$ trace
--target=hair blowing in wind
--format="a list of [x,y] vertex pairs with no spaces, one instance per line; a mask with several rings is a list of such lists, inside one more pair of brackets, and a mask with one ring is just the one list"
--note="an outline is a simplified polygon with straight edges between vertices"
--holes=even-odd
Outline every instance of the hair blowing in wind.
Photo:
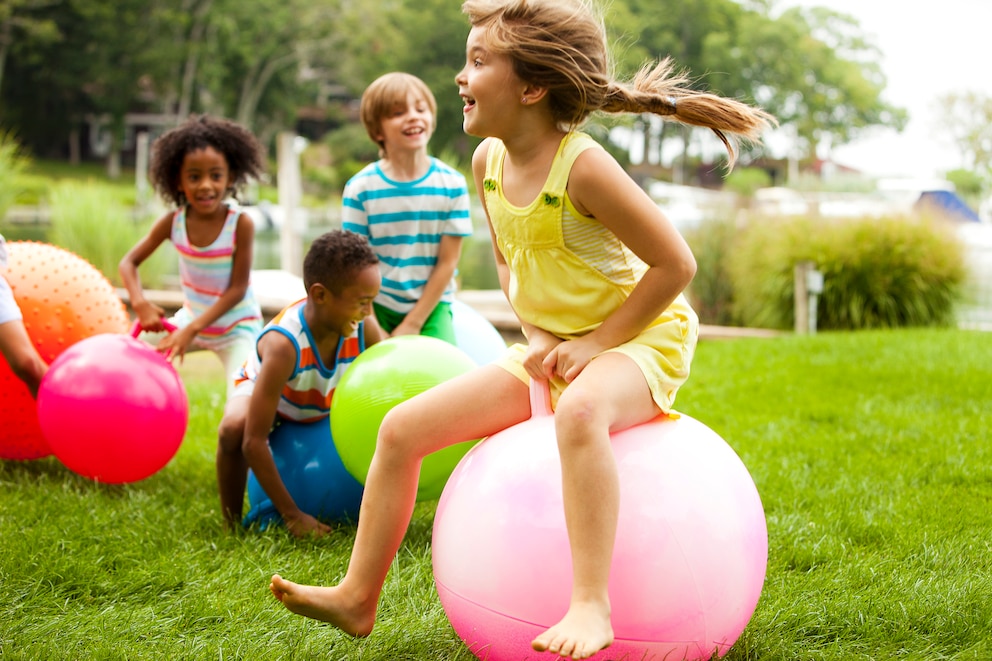
[[687,75],[678,71],[670,58],[645,66],[628,82],[617,81],[611,76],[605,29],[598,11],[589,0],[467,0],[462,7],[472,25],[485,28],[491,50],[509,56],[520,79],[548,89],[554,116],[564,129],[577,127],[594,111],[613,113],[652,113],[684,124],[711,129],[723,142],[729,154],[728,167],[734,167],[739,141],[758,142],[762,131],[777,123],[772,115],[750,105],[714,94],[690,89]]

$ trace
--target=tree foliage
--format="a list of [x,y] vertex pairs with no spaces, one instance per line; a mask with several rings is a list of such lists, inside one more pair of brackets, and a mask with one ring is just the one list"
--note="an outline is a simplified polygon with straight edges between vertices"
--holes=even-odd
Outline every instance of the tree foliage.
[[3,75],[5,64],[10,53],[15,50],[15,46],[25,42],[46,43],[59,37],[56,25],[49,19],[37,16],[37,11],[57,2],[59,0],[1,0],[0,5],[0,88],[2,88]]
[[[177,121],[191,112],[219,113],[245,123],[265,140],[276,131],[293,128],[302,109],[323,112],[342,99],[357,99],[370,80],[390,70],[405,70],[420,76],[434,90],[440,110],[433,149],[467,155],[476,143],[461,132],[461,106],[453,80],[462,63],[468,24],[457,2],[439,0],[189,0],[0,0],[0,124],[14,129],[32,151],[46,155],[62,153],[71,133],[85,128],[87,117],[104,116],[117,135],[126,112],[149,112],[175,116]],[[825,140],[840,145],[871,125],[904,126],[905,112],[880,100],[885,81],[878,66],[878,52],[850,18],[822,8],[789,10],[776,17],[768,0],[615,0],[607,6],[606,20],[618,76],[630,77],[642,64],[669,56],[690,72],[699,87],[758,104],[794,128],[809,148]]]
[[13,135],[6,131],[0,130],[0,219],[4,218],[8,210],[14,203],[19,192],[18,187],[18,175],[29,165],[29,160],[22,152],[19,144]]
[[966,164],[980,176],[992,179],[992,97],[976,92],[968,91],[959,93],[947,94],[939,99],[940,114],[939,125],[942,132],[950,137],[964,158]]

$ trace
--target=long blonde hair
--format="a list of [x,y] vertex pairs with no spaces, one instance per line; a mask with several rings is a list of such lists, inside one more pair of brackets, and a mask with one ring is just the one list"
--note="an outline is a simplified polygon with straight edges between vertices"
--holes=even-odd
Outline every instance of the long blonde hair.
[[629,83],[617,82],[611,77],[605,30],[599,13],[588,0],[466,0],[461,7],[472,25],[486,30],[487,46],[494,52],[511,58],[517,76],[528,83],[547,89],[552,115],[566,131],[576,127],[597,110],[612,113],[651,113],[685,124],[711,129],[723,142],[729,154],[729,167],[734,167],[738,140],[758,141],[761,131],[777,123],[767,112],[738,101],[686,88],[688,79],[684,73],[677,72],[670,58],[643,67]]

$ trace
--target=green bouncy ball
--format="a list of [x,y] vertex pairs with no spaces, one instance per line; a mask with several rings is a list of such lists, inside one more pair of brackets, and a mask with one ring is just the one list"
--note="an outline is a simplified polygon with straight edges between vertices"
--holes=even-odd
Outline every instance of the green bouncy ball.
[[[346,470],[364,486],[374,452],[379,427],[387,412],[395,406],[432,387],[475,368],[477,363],[466,353],[454,345],[433,337],[408,335],[393,337],[378,343],[360,353],[342,377],[335,390],[331,405],[330,424],[335,445]],[[478,440],[472,440],[457,444],[428,455],[423,461],[417,495],[417,501],[435,500],[439,497],[447,480],[460,460]]]

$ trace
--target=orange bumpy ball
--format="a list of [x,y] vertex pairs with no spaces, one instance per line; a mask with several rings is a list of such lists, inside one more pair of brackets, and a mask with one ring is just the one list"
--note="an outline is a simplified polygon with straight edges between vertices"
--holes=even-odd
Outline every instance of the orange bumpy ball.
[[[22,312],[25,328],[42,358],[49,364],[64,350],[79,340],[101,333],[127,333],[130,321],[125,306],[112,285],[98,269],[74,253],[52,245],[36,242],[13,241],[8,243],[8,269],[4,275]],[[5,421],[0,436],[0,459],[28,460],[46,456],[52,453],[40,430],[35,403],[26,386],[13,374],[5,361],[0,361],[0,420]]]

